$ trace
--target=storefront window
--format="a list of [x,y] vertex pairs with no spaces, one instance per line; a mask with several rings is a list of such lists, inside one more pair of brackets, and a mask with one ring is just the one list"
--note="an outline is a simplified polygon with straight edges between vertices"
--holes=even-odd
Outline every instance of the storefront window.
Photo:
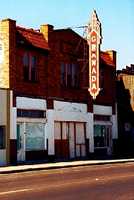
[[94,146],[97,147],[103,147],[107,146],[107,139],[108,135],[107,134],[107,130],[106,126],[102,125],[95,125],[94,128]]
[[26,151],[28,151],[43,150],[44,148],[44,124],[42,123],[26,123]]

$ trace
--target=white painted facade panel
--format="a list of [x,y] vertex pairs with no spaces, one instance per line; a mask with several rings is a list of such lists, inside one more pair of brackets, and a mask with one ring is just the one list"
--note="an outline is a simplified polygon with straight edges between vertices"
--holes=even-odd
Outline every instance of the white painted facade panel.
[[48,155],[54,155],[55,151],[54,150],[54,111],[52,110],[47,110],[46,112],[46,116],[47,120],[45,128],[47,129],[45,129],[46,133],[46,137],[48,140]]
[[112,115],[112,106],[107,106],[97,105],[93,105],[93,113],[99,115]]
[[67,121],[82,122],[87,122],[88,120],[88,114],[86,113],[80,113],[82,112],[78,113],[76,112],[72,112],[66,111],[68,112],[62,111],[55,111],[53,112],[54,116],[54,120],[57,121]]
[[17,97],[16,100],[16,104],[17,108],[22,109],[27,109],[42,110],[46,110],[46,100],[40,99],[35,99],[24,97]]
[[16,130],[17,116],[16,112],[17,114],[17,112],[15,107],[13,107],[12,109],[11,107],[10,114],[11,114],[10,121],[10,139],[17,139]]
[[86,104],[78,103],[63,102],[61,101],[54,101],[54,110],[58,111],[71,112],[79,112],[86,113],[87,111],[87,105]]

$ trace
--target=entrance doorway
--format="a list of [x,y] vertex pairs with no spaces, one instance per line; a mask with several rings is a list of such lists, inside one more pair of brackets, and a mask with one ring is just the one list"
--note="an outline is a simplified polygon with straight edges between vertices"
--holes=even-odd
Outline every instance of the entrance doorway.
[[112,129],[111,125],[94,125],[94,146],[95,150],[99,150],[103,152],[103,154],[105,150],[106,152],[106,154],[110,155],[112,152],[112,134],[111,129],[112,131],[111,127]]
[[86,156],[86,123],[82,122],[55,122],[54,130],[55,144],[55,152],[56,158],[66,159],[70,158],[71,159],[77,158],[81,158]]

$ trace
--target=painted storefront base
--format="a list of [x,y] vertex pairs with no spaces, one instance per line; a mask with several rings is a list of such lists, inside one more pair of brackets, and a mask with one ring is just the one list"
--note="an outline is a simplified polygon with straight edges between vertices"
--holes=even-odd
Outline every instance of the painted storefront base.
[[[86,158],[91,154],[98,151],[104,153],[105,150],[107,155],[112,154],[113,149],[113,139],[117,139],[117,130],[116,115],[112,115],[112,107],[108,106],[95,105],[93,109],[93,113],[87,112],[87,105],[80,103],[72,103],[60,101],[54,101],[54,109],[47,109],[46,100],[21,97],[16,97],[16,107],[13,107],[12,100],[12,93],[10,93],[10,99],[9,103],[10,117],[6,122],[6,118],[3,111],[3,117],[1,111],[1,126],[10,126],[4,130],[9,130],[9,136],[6,135],[6,144],[0,151],[0,165],[4,164],[8,164],[8,160],[10,157],[10,163],[33,161],[48,161],[49,157],[57,160],[80,159]],[[5,109],[8,109],[7,105],[5,103]],[[3,102],[5,102],[4,95],[3,97]],[[1,100],[3,94],[1,92]],[[9,121],[6,125],[6,123],[9,119]],[[4,112],[7,113],[7,110]],[[1,140],[2,142],[2,135]]]
[[[93,120],[93,115],[87,112],[87,106],[84,104],[71,103],[54,101],[54,109],[50,110],[46,109],[46,102],[45,100],[25,98],[23,97],[17,97],[16,103],[16,108],[14,108],[14,112],[16,112],[16,115],[14,115],[14,121],[16,121],[17,127],[15,132],[14,138],[16,138],[17,144],[17,162],[24,162],[30,160],[46,160],[50,157],[57,159],[71,159],[82,158],[86,157],[89,151],[93,152],[93,143],[88,141],[93,141],[93,134],[90,134],[93,130],[92,126],[89,126],[89,119],[90,121],[90,125]],[[32,113],[31,111],[35,110],[35,104],[36,106],[36,112],[40,110],[44,112],[44,117],[39,118],[35,118],[32,115],[28,117],[28,112]]]

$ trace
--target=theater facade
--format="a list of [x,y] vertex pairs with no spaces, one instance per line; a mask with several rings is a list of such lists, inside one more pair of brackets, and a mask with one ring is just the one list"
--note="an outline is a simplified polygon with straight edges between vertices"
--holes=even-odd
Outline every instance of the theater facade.
[[109,156],[113,154],[114,150],[114,145],[118,139],[117,122],[116,97],[115,85],[116,83],[116,52],[112,50],[106,51],[100,51],[102,39],[101,32],[101,25],[94,10],[89,23],[85,28],[87,33],[85,39],[70,28],[64,29],[56,29],[50,24],[41,25],[39,30],[35,30],[22,27],[16,25],[16,21],[9,19],[2,20],[0,23],[0,95],[1,102],[0,111],[0,165],[6,165],[30,161],[67,160],[72,160],[90,158],[94,156]]

